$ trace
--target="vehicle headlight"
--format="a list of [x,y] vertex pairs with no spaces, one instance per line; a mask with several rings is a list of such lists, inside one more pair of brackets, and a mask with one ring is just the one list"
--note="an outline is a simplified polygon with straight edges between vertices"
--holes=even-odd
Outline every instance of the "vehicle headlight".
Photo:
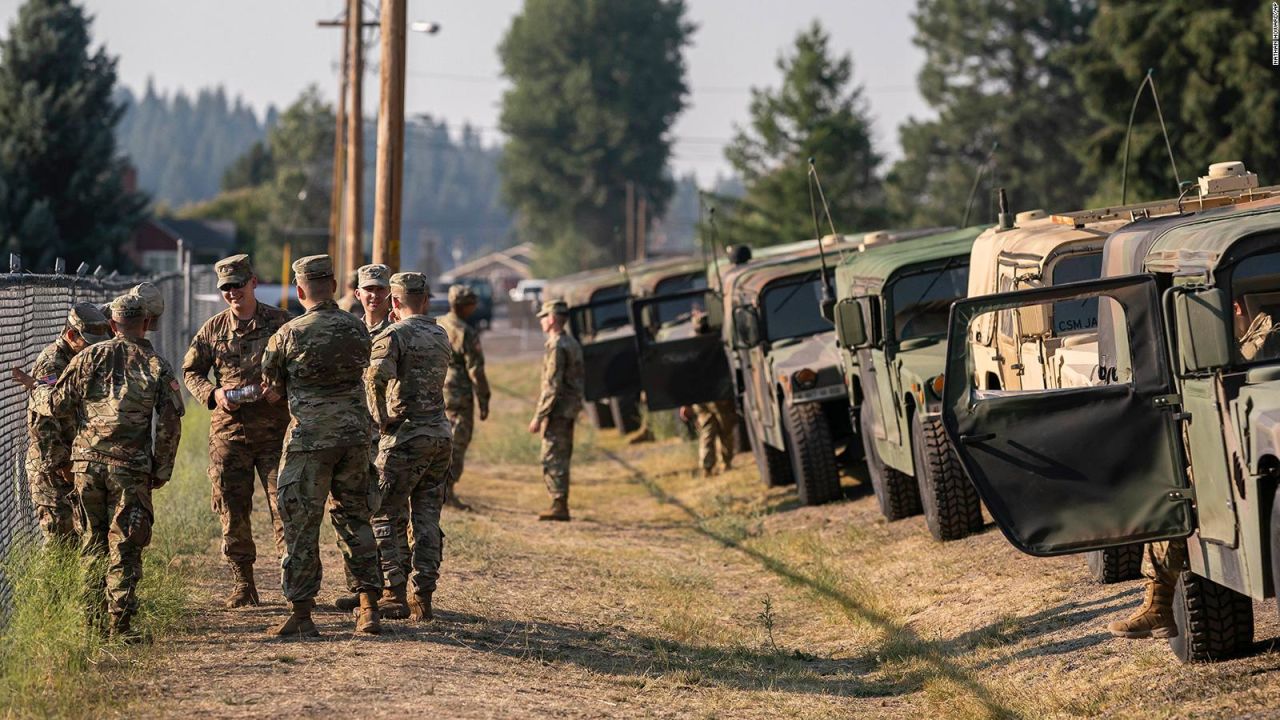
[[791,379],[792,387],[798,390],[809,390],[816,386],[818,379],[818,375],[816,371],[808,368],[804,368],[792,374]]

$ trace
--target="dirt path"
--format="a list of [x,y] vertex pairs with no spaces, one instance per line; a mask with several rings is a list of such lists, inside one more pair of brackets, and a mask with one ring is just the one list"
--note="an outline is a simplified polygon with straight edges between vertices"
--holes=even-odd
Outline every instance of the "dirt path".
[[[330,532],[324,539],[326,579],[317,616],[324,638],[303,642],[267,641],[260,632],[286,615],[273,563],[260,557],[258,569],[265,607],[227,612],[216,605],[225,581],[214,549],[204,558],[199,611],[190,630],[160,647],[162,659],[141,687],[126,688],[130,716],[279,717],[313,716],[562,717],[1175,717],[1272,716],[1280,683],[1280,657],[1264,652],[1279,633],[1272,604],[1258,606],[1260,654],[1210,667],[1179,667],[1162,642],[1115,642],[1101,628],[1140,600],[1138,582],[1103,587],[1088,581],[1080,558],[1037,560],[1017,554],[995,530],[946,546],[930,542],[919,518],[886,525],[856,478],[846,478],[849,501],[822,508],[798,508],[787,489],[764,491],[749,466],[709,481],[692,477],[693,448],[676,440],[636,447],[582,430],[573,493],[574,523],[540,524],[532,517],[546,502],[536,468],[526,463],[480,461],[529,452],[505,426],[525,419],[522,401],[502,394],[463,483],[474,513],[446,515],[446,560],[433,624],[388,621],[380,638],[352,638],[351,620],[328,605],[340,591],[341,570]],[[497,370],[499,385],[528,390],[528,366]]]

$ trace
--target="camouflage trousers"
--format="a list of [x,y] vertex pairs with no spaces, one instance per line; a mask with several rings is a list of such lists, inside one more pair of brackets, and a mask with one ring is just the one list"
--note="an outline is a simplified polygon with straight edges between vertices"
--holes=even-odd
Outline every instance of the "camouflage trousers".
[[377,490],[369,475],[368,443],[309,451],[284,450],[278,477],[277,504],[283,526],[285,553],[281,562],[283,595],[292,603],[314,599],[321,587],[322,569],[319,553],[319,533],[327,500],[331,521],[336,533],[346,572],[348,589],[353,592],[375,592],[381,587],[376,547],[369,521],[372,495]]
[[552,499],[567,498],[569,492],[571,459],[573,450],[574,418],[556,417],[545,418],[545,424],[542,432],[541,459],[543,470],[543,477]]
[[[377,544],[384,587],[395,587],[406,584],[412,571],[413,590],[420,595],[435,591],[442,559],[444,535],[440,527],[440,518],[450,466],[451,442],[449,438],[421,437],[411,439],[380,451],[376,463],[382,500],[381,508],[372,518],[373,533]],[[408,526],[412,527],[412,545],[408,537]]]
[[1158,584],[1172,587],[1176,585],[1179,574],[1188,568],[1188,555],[1187,544],[1185,540],[1172,540],[1160,542],[1149,543],[1146,548],[1147,559],[1151,567],[1151,571],[1146,575]]
[[735,433],[738,420],[734,400],[722,400],[708,403],[694,404],[693,411],[697,425],[700,463],[704,471],[710,472],[716,467],[717,448],[720,461],[724,469],[728,469],[731,465],[735,447]]
[[448,473],[446,494],[450,496],[454,494],[454,488],[464,471],[465,457],[472,439],[475,421],[474,414],[474,407],[471,403],[461,407],[452,409],[446,407],[446,416],[451,426],[453,436],[451,461]]
[[251,441],[210,435],[208,474],[212,487],[212,509],[220,518],[222,530],[222,554],[232,563],[253,563],[256,559],[256,546],[253,538],[251,518],[255,483],[255,473],[265,492],[267,507],[273,527],[277,558],[284,552],[283,528],[277,509],[277,478],[283,438]]
[[78,542],[74,516],[74,508],[76,491],[74,481],[56,470],[43,471],[27,466],[28,478],[33,508],[43,536],[46,543],[57,541],[72,543]]
[[143,574],[142,550],[150,544],[154,515],[149,477],[135,471],[96,462],[77,462],[74,467],[77,496],[76,522],[81,534],[81,554],[90,563],[86,578],[86,603],[92,614],[104,601],[110,614],[116,618],[131,618],[138,608],[137,589]]

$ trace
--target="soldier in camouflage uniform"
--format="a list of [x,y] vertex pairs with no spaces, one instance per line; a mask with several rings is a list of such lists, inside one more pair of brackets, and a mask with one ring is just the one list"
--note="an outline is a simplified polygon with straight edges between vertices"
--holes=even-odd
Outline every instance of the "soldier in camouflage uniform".
[[159,320],[165,310],[165,305],[162,293],[155,285],[149,282],[143,282],[133,287],[128,293],[141,299],[147,319],[147,331],[153,331],[157,329]]
[[[214,265],[219,289],[228,308],[206,321],[194,337],[183,361],[185,383],[192,396],[211,410],[208,474],[212,485],[212,508],[220,518],[222,529],[222,551],[233,571],[234,587],[224,604],[230,608],[260,604],[252,569],[257,556],[251,523],[255,470],[264,490],[273,527],[277,556],[283,554],[283,530],[276,508],[276,481],[284,435],[290,416],[285,404],[260,401],[262,355],[271,336],[290,319],[288,312],[255,300],[257,280],[247,255],[240,254],[222,260]],[[227,390],[246,392],[254,399],[239,404],[227,398]]]
[[568,308],[564,300],[547,300],[537,315],[546,336],[540,395],[534,417],[529,426],[530,433],[542,435],[542,462],[544,479],[552,498],[551,509],[538,516],[541,521],[568,521],[570,517],[568,502],[574,423],[583,403],[584,373],[582,349],[576,340],[564,331],[568,316]]
[[[443,389],[452,351],[446,332],[425,313],[429,295],[426,278],[420,272],[398,273],[391,277],[392,300],[398,320],[375,339],[365,380],[370,410],[381,436],[376,463],[382,504],[372,523],[379,551],[385,588],[384,605],[406,605],[411,620],[431,620],[431,598],[439,576],[444,536],[439,524],[446,482],[449,472],[452,437],[445,411]],[[401,556],[396,521],[405,514],[411,518],[414,542],[412,547],[413,597],[406,598],[408,556]]]
[[390,289],[389,280],[391,273],[387,265],[380,264],[369,264],[358,268],[358,281],[359,287],[356,292],[364,312],[363,316],[367,330],[372,338],[376,338],[379,333],[391,325],[393,321],[390,317],[391,306],[389,297]]
[[282,563],[282,589],[293,610],[289,618],[269,633],[281,637],[315,636],[319,633],[311,617],[322,574],[319,552],[319,533],[326,502],[344,560],[349,590],[360,593],[360,606],[356,612],[356,632],[380,633],[377,600],[381,583],[375,541],[368,521],[378,499],[369,474],[369,442],[366,431],[351,432],[371,425],[361,376],[369,363],[370,338],[362,322],[339,308],[332,298],[336,290],[331,260],[327,255],[305,256],[293,263],[298,296],[307,312],[285,324],[269,341],[262,360],[264,395],[269,402],[287,395],[290,417],[278,478],[277,504],[283,525],[286,550]]
[[337,302],[338,306],[343,310],[359,316],[363,315],[363,308],[358,296],[357,291],[359,287],[357,271],[351,271],[348,276],[347,286],[348,290]]
[[139,638],[130,625],[138,606],[136,592],[143,573],[142,550],[149,544],[154,517],[151,493],[170,479],[180,437],[183,409],[180,387],[168,363],[158,355],[144,336],[148,321],[141,299],[127,294],[113,302],[112,328],[117,336],[89,347],[74,357],[54,386],[35,385],[33,407],[45,417],[76,416],[76,436],[71,454],[78,498],[77,523],[82,535],[82,552],[88,559],[106,559],[105,576],[98,562],[88,574],[91,619],[103,598],[112,618],[111,633],[131,642]]
[[[35,411],[33,399],[28,414],[29,443],[26,458],[26,468],[34,509],[45,541],[75,542],[76,538],[73,516],[75,487],[71,467],[71,446],[75,436],[75,414],[56,418],[45,417]],[[66,323],[60,336],[40,353],[30,372],[38,382],[52,386],[75,355],[91,345],[109,338],[111,333],[106,319],[95,304],[78,303],[70,309]]]
[[1147,559],[1151,569],[1147,577],[1147,585],[1143,603],[1132,615],[1124,620],[1109,623],[1107,629],[1114,636],[1131,639],[1175,637],[1178,633],[1173,610],[1174,592],[1180,573],[1188,568],[1188,550],[1186,540],[1174,540],[1162,542],[1149,543],[1146,547]]
[[[731,400],[719,400],[682,407],[679,413],[681,420],[687,423],[691,418],[695,421],[698,437],[700,462],[704,478],[717,473],[717,453],[720,461],[719,471],[730,471],[735,449],[735,435],[738,419],[735,402]],[[700,335],[712,332],[707,315],[699,309],[694,309],[691,319],[694,331]]]
[[475,405],[479,405],[479,417],[481,421],[488,419],[490,392],[484,367],[485,360],[479,334],[466,320],[475,311],[478,301],[474,291],[466,285],[453,285],[449,290],[450,312],[439,318],[439,324],[447,332],[452,351],[444,389],[445,408],[453,433],[452,459],[446,489],[446,504],[459,510],[470,510],[456,496],[456,485],[464,469],[465,456],[472,438],[475,420]]

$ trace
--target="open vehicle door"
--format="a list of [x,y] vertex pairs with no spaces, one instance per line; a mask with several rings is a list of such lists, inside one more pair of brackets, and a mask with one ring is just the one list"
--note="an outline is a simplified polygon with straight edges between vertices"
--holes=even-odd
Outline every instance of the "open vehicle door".
[[[1008,540],[1022,551],[1035,555],[1056,555],[1188,536],[1193,530],[1192,501],[1182,451],[1178,399],[1174,394],[1155,278],[1142,274],[961,300],[952,307],[942,414],[946,431],[967,473]],[[983,313],[1092,297],[1119,307],[1127,324],[1132,378],[1123,373],[1114,384],[1058,389],[976,390],[967,333],[973,320]]]
[[[595,401],[615,397],[634,395],[640,388],[635,341],[628,322],[617,322],[614,316],[614,308],[621,300],[609,299],[570,308],[570,330],[582,345],[584,365],[584,396],[587,401]],[[609,316],[603,327],[598,327],[601,313],[596,310],[605,310]]]
[[635,343],[639,356],[640,385],[644,392],[648,408],[653,411],[669,409],[697,403],[732,399],[734,390],[721,335],[717,328],[696,328],[692,315],[721,302],[714,290],[696,289],[631,301],[632,323],[636,330]]

